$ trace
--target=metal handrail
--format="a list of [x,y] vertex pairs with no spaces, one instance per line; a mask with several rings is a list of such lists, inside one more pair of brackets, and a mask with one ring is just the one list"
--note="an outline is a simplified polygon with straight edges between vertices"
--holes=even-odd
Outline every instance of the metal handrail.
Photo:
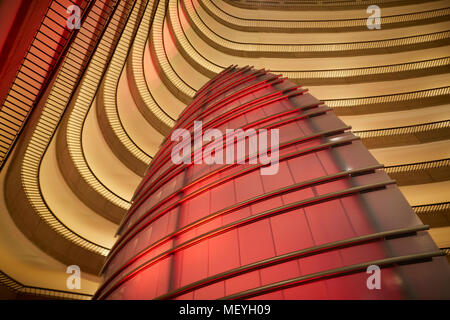
[[256,42],[252,43],[241,42],[227,38],[217,33],[197,14],[194,4],[192,0],[188,0],[181,2],[186,14],[187,19],[193,22],[192,27],[200,29],[202,38],[207,41],[212,41],[219,46],[232,50],[242,51],[250,53],[257,51],[265,51],[273,53],[284,52],[327,52],[340,51],[361,50],[374,49],[399,46],[412,45],[419,43],[442,40],[447,38],[450,33],[450,30],[447,30],[411,36],[407,36],[376,40],[354,41],[347,42],[313,43],[271,43],[269,44]]
[[[2,102],[0,110],[0,170],[2,169],[9,155],[25,125],[32,111],[39,101],[53,76],[66,54],[68,49],[79,31],[78,29],[68,30],[66,27],[66,7],[57,0],[52,0],[26,53],[7,94]],[[86,20],[87,14],[95,1],[89,0],[83,0],[79,3],[69,0],[73,4],[79,5],[81,13],[81,23]],[[55,33],[54,26],[60,27],[69,34],[67,38],[62,34]],[[46,60],[42,59],[42,55],[47,56]],[[50,46],[49,39],[53,46]],[[56,14],[60,18],[55,17]],[[54,39],[57,37],[58,41]]]
[[[151,13],[158,1],[146,5],[146,11],[142,17],[131,48],[125,52],[124,48],[118,45],[115,51],[122,51],[123,55],[116,55],[112,58],[110,66],[106,72],[103,87],[103,93],[102,110],[110,127],[120,142],[134,157],[147,164],[151,162],[154,157],[137,145],[137,144],[129,135],[126,131],[120,117],[119,118],[116,93],[118,89],[120,77],[125,67],[125,56],[130,58],[133,63],[137,58],[136,51],[142,50],[140,58],[141,66],[143,69],[142,62],[144,49],[153,20]],[[144,77],[139,80],[145,80],[143,72],[138,75]],[[162,109],[154,99],[151,100],[161,109]],[[133,68],[134,64],[130,63],[130,68]],[[151,96],[150,90],[148,93]]]
[[412,206],[413,209],[416,214],[423,213],[433,213],[441,211],[450,210],[450,202],[440,202],[442,203],[437,203],[421,205]]
[[[286,28],[292,28],[294,23],[303,23],[307,24],[312,23],[317,23],[320,28],[329,28],[328,26],[324,26],[324,24],[335,24],[335,27],[343,27],[360,25],[366,27],[367,18],[357,18],[335,19],[324,19],[320,20],[316,19],[306,19],[302,20],[288,19],[273,19],[251,18],[242,17],[234,15],[224,10],[216,4],[214,0],[202,0],[198,3],[204,8],[206,8],[217,17],[222,20],[227,19],[230,24],[234,23],[230,21],[238,22],[242,22],[242,25],[249,26],[250,23],[261,22],[261,27],[267,27],[267,23],[287,23]],[[447,14],[450,7],[443,8],[440,8],[409,13],[405,13],[386,16],[381,17],[382,24],[391,23],[395,23],[414,20],[412,20],[412,16],[417,16],[434,17]],[[353,22],[346,25],[344,23],[346,22]],[[343,23],[344,25],[338,25]]]
[[385,167],[385,171],[388,173],[392,173],[405,172],[412,171],[427,170],[427,169],[443,167],[450,166],[450,158],[445,159],[435,160],[414,163],[398,165],[388,166]]
[[388,128],[369,130],[353,131],[353,133],[357,135],[361,138],[364,139],[377,137],[407,134],[411,134],[428,131],[440,129],[445,128],[450,128],[450,120],[441,120],[443,121],[438,121],[415,125],[403,126]]
[[92,294],[78,293],[68,291],[32,286],[25,285],[18,281],[14,279],[3,271],[0,271],[0,283],[7,288],[15,293],[39,296],[44,296],[52,298],[72,299],[77,300],[91,300]]
[[450,94],[450,86],[446,86],[444,87],[439,87],[408,92],[395,93],[393,94],[364,97],[349,98],[333,99],[322,99],[327,105],[333,108],[345,108],[358,107],[377,104],[382,104],[406,101],[411,101],[421,99],[427,99],[439,97],[446,96]]
[[[86,159],[82,145],[83,137],[82,133],[86,117],[90,109],[101,83],[107,72],[106,66],[103,70],[93,69],[86,73],[86,76],[89,81],[89,86],[81,86],[80,93],[75,102],[77,108],[72,110],[67,122],[66,135],[66,140],[71,159],[84,181],[106,200],[118,207],[127,210],[130,205],[129,201],[115,192],[106,185],[102,180],[98,178]],[[130,14],[123,30],[129,29],[122,34],[116,43],[114,53],[118,50],[120,42],[125,42],[127,47],[131,44],[135,30],[133,26],[138,24],[143,14],[146,2],[140,1],[133,1],[132,6],[138,9],[130,9]],[[107,60],[106,55],[101,52],[98,55],[98,60]],[[110,56],[108,66],[112,60],[113,55]],[[126,55],[128,51],[120,53]]]
[[[52,229],[64,238],[85,249],[105,256],[110,250],[85,238],[69,228],[51,211],[43,196],[38,177],[42,159],[68,105],[74,94],[76,88],[79,84],[86,69],[92,63],[92,59],[100,44],[99,39],[104,36],[110,21],[114,18],[117,10],[120,2],[112,1],[113,7],[100,0],[95,0],[105,5],[100,11],[100,15],[107,17],[107,23],[101,25],[101,29],[93,28],[98,21],[98,13],[89,10],[88,17],[93,24],[88,23],[90,27],[85,27],[86,19],[78,33],[96,45],[85,48],[86,52],[82,59],[78,56],[79,52],[75,44],[82,46],[80,37],[76,37],[65,58],[47,99],[41,116],[27,146],[22,163],[21,176],[23,188],[26,195],[37,215]],[[112,40],[117,39],[121,36],[113,31]],[[121,11],[117,13],[121,17]],[[74,69],[78,73],[73,74]]]
[[[325,79],[323,78],[336,79],[354,77],[360,77],[372,75],[380,75],[392,73],[405,72],[445,67],[449,65],[450,57],[442,57],[440,58],[430,59],[411,62],[373,66],[336,69],[287,70],[277,69],[270,69],[275,73],[281,73],[285,76],[292,79],[298,79],[298,81],[306,81],[306,79]],[[227,66],[217,64],[201,54],[185,35],[185,31],[180,22],[178,7],[176,2],[169,2],[169,27],[171,27],[176,40],[179,44],[181,49],[188,55],[190,60],[195,64],[215,74],[219,73],[223,69]]]
[[[282,7],[291,9],[292,8],[302,8],[312,6],[319,8],[323,6],[324,7],[331,7],[362,6],[366,5],[373,4],[373,1],[369,0],[354,0],[336,1],[310,0],[302,0],[300,4],[294,0],[273,0],[269,1],[257,0],[223,0],[232,5],[238,7],[249,9],[254,9],[255,5],[261,8],[267,9],[274,8],[278,8]],[[404,3],[407,1],[397,0],[378,0],[376,4],[394,5],[398,3]],[[413,1],[409,1],[416,3],[427,2],[418,0]]]

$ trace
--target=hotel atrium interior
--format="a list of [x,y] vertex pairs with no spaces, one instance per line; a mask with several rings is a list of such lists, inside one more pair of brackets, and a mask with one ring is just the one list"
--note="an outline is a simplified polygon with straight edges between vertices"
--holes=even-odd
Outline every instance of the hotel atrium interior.
[[[110,251],[117,255],[118,240],[136,219],[127,217],[143,180],[154,157],[160,159],[171,130],[184,115],[183,111],[207,91],[203,86],[233,74],[266,76],[276,75],[308,93],[337,116],[369,151],[390,179],[394,180],[404,198],[417,216],[415,222],[404,226],[425,225],[411,231],[426,242],[422,246],[440,251],[421,270],[438,280],[449,281],[450,245],[450,0],[396,0],[103,0],[0,0],[0,183],[0,299],[129,299],[143,297],[134,293],[113,293],[105,279],[111,275]],[[203,294],[191,284],[191,295],[160,286],[152,298],[214,299],[220,297],[240,298],[246,296]],[[328,294],[310,296],[288,295],[288,288],[264,299],[345,299],[347,295],[333,294],[332,280],[323,280]],[[81,273],[81,287],[70,287],[68,266],[77,266]],[[168,242],[155,249],[157,254],[167,249]],[[448,291],[433,297],[450,299]],[[399,219],[394,209],[389,219]],[[396,208],[398,204],[386,202],[385,206]],[[305,277],[306,267],[298,274]],[[149,237],[148,242],[162,240]],[[255,287],[264,286],[261,279]],[[310,168],[296,167],[301,172]],[[389,294],[383,298],[399,298]],[[156,226],[151,234],[157,236]]]

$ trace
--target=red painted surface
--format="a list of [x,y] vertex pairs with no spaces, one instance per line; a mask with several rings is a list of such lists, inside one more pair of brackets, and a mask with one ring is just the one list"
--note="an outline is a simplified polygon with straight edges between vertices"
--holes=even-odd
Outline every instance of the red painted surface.
[[[285,79],[280,80],[265,72],[231,67],[206,84],[182,114],[176,126],[192,130],[193,120],[203,120],[204,126],[222,130],[244,128],[278,128],[280,133],[280,164],[278,173],[271,176],[260,175],[260,165],[216,164],[212,165],[198,164],[175,165],[169,160],[173,143],[167,139],[154,159],[135,195],[133,205],[121,226],[120,237],[108,257],[103,270],[104,281],[95,297],[99,299],[213,299],[221,298],[276,299],[372,299],[449,298],[450,271],[444,257],[434,257],[422,263],[410,259],[407,264],[381,265],[381,290],[369,290],[366,285],[368,275],[364,266],[346,274],[338,269],[381,260],[436,251],[437,247],[425,231],[409,232],[395,238],[376,237],[364,241],[359,237],[422,225],[397,187],[360,141],[332,111],[306,92]],[[256,85],[267,80],[268,85]]]
[[29,47],[51,0],[29,1],[6,0],[0,2],[0,16],[5,18],[2,22],[0,30],[1,35],[0,39],[0,57],[2,62],[0,65],[0,78],[2,79],[0,83],[0,101],[3,101],[7,93],[25,54]]

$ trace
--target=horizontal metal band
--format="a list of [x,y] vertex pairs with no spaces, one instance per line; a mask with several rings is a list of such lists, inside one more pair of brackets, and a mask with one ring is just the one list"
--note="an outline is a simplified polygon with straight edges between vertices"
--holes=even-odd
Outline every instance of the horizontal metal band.
[[429,225],[420,225],[412,227],[397,229],[364,235],[343,240],[335,241],[299,250],[259,261],[223,272],[192,283],[170,292],[155,298],[160,300],[173,298],[191,291],[238,275],[244,273],[282,263],[296,259],[312,255],[319,254],[323,252],[358,245],[372,241],[379,240],[393,236],[407,236],[418,231],[429,230]]
[[252,68],[248,65],[238,69],[236,64],[229,67],[229,68],[233,69],[226,73],[219,73],[217,78],[215,77],[208,81],[208,83],[201,87],[195,94],[192,101],[192,104],[180,113],[179,119],[185,116],[186,113],[191,111],[190,110],[194,105],[194,103],[199,103],[201,99],[205,97],[205,90],[213,90],[227,81],[231,78],[244,72]]
[[[249,128],[267,129],[286,124],[291,122],[326,113],[332,109],[327,107],[322,108],[318,108],[319,105],[315,104],[311,104],[296,109],[292,109],[268,116],[263,119],[257,120],[242,127],[243,131]],[[174,165],[166,169],[165,173],[161,173],[156,180],[151,183],[154,185],[148,187],[141,195],[136,194],[133,202],[129,210],[129,214],[133,211],[138,202],[144,197],[147,197],[159,187],[155,183],[161,179],[161,177],[165,177],[166,182],[171,177],[180,172],[180,170],[193,165],[193,163],[190,164],[182,165]],[[313,108],[317,108],[319,109],[297,115],[293,117],[275,122],[269,125],[258,127],[253,127],[263,123],[291,113],[295,113],[304,110],[312,109]],[[213,141],[201,147],[203,148],[197,152],[203,152],[204,149],[218,142]],[[150,176],[148,176],[141,188],[141,193],[144,186],[150,179]],[[348,126],[349,130],[352,127]],[[284,145],[279,147],[284,148]],[[171,173],[171,176],[166,176]],[[177,170],[174,172],[170,171]]]
[[[237,66],[238,65],[231,65],[219,72],[215,77],[211,79],[205,84],[195,93],[192,101],[195,102],[198,98],[201,93],[203,96],[204,91],[208,89],[212,89],[212,85],[213,85],[223,78],[224,75],[229,74],[235,71]],[[185,111],[180,114],[180,116],[183,114],[188,110],[184,110]]]
[[[249,68],[241,71],[243,72],[238,72],[230,77],[231,79],[242,73],[249,71],[251,71],[250,73],[242,77],[238,78],[228,85],[225,80],[216,86],[219,87],[224,84],[227,85],[219,89],[220,88],[210,88],[215,90],[212,96],[206,96],[205,93],[203,97],[199,97],[197,101],[190,104],[188,112],[179,117],[177,124],[173,127],[175,128],[179,127],[184,121],[184,120],[199,108],[203,106],[207,103],[225,92],[229,89],[234,87],[238,85],[249,81],[253,79],[253,77],[259,77],[268,73],[263,69],[253,70]],[[206,100],[200,99],[202,98],[206,98]]]
[[444,120],[427,123],[405,126],[386,128],[380,129],[368,130],[354,131],[353,133],[359,136],[363,139],[367,139],[379,137],[384,137],[398,135],[412,134],[422,132],[441,129],[446,128],[450,128],[450,119]]
[[[185,170],[186,167],[193,165],[192,164],[181,166],[173,172],[167,172],[160,177],[164,176],[164,180],[160,181],[158,185],[153,185],[140,199],[141,203],[133,203],[132,207],[124,218],[120,226],[120,231],[121,231],[126,222],[130,219],[136,207],[140,205],[145,200],[162,185],[178,174]],[[279,160],[284,160],[297,155],[300,155],[324,149],[331,147],[349,143],[355,140],[360,140],[356,135],[339,140],[326,143],[296,151],[286,155],[282,155]],[[280,150],[296,143],[301,143],[313,139],[322,137],[329,135],[341,133],[351,128],[348,126],[335,129],[323,131],[318,133],[291,140],[285,143],[279,147]],[[193,181],[188,185],[184,187],[162,201],[161,201],[149,210],[152,211],[164,202],[169,200],[170,198],[192,186],[211,176],[237,165],[235,164],[228,165],[225,165],[211,173],[207,173]],[[243,174],[257,169],[263,166],[262,164],[257,164],[247,168],[227,177],[229,179],[234,177],[238,174]],[[312,114],[317,114],[320,112],[315,112],[304,116],[309,116]],[[325,110],[318,110],[321,112],[325,112]],[[282,121],[289,121],[287,119]],[[244,159],[247,160],[248,156]],[[170,171],[170,167],[167,171]]]
[[[192,107],[196,106],[201,103],[205,102],[204,98],[208,99],[209,98],[206,92],[207,89],[208,93],[214,92],[214,95],[217,96],[217,89],[221,86],[228,83],[232,79],[247,72],[252,70],[253,66],[248,65],[240,69],[235,69],[231,72],[227,74],[224,74],[217,78],[215,77],[209,81],[212,81],[210,85],[206,85],[199,90],[195,95],[193,100],[190,106],[180,114],[179,120],[186,117],[187,112],[191,112]],[[220,92],[225,88],[221,87]],[[255,74],[254,70],[251,74]],[[264,71],[261,69],[257,71]],[[243,77],[246,78],[248,75]],[[243,78],[238,78],[241,80]]]
[[[181,193],[186,189],[191,187],[195,184],[213,175],[223,171],[233,166],[234,165],[229,165],[217,170],[214,172],[205,174],[181,189],[160,201],[151,208],[142,216],[123,234],[121,239],[133,229],[146,218],[146,217],[172,198]],[[289,141],[279,148],[282,149],[296,143],[300,143],[315,138],[340,133],[349,128],[350,127],[345,127],[336,129],[323,131],[316,134]],[[222,183],[228,180],[253,170],[255,170],[262,165],[257,165],[245,169],[223,178],[208,185],[209,188],[220,182]],[[304,153],[309,153],[313,147],[309,147],[283,156],[279,159],[282,161],[294,155],[301,155]],[[151,219],[157,219],[164,213],[176,206],[178,202],[166,208],[156,216]],[[330,144],[333,146],[338,146],[340,141],[336,141],[326,144],[327,148]],[[344,144],[359,138],[354,137],[350,140],[344,140]],[[123,240],[118,240],[111,250],[114,251],[114,248]],[[324,146],[324,144],[323,144],[314,147],[319,147]],[[123,223],[124,223],[129,219],[124,219]],[[200,189],[195,193],[198,194]],[[205,191],[205,188],[201,189]],[[123,228],[124,224],[121,225]]]
[[[135,197],[140,191],[142,187],[154,172],[160,168],[164,164],[164,160],[168,157],[169,153],[164,154],[173,143],[169,142],[162,146],[162,147],[157,153],[154,157],[154,159],[150,165],[150,168],[147,170],[146,177],[142,180],[134,194],[132,201],[135,201]],[[271,83],[271,81],[276,81],[280,76],[274,76],[271,78],[265,79],[258,83],[254,83],[240,90],[235,93],[220,100],[213,105],[224,103],[228,102],[229,99],[234,98],[238,99],[242,95],[250,88],[258,84]],[[176,129],[181,124],[177,124],[173,129]],[[163,143],[167,141],[167,137],[163,142]],[[286,78],[282,78],[282,82],[283,80]],[[196,110],[191,111],[195,112]]]
[[[311,30],[313,32],[323,32],[338,31],[335,29],[346,29],[346,31],[356,28],[367,28],[366,24],[367,18],[339,19],[303,20],[297,20],[291,19],[287,20],[277,19],[248,18],[234,15],[218,6],[213,0],[202,0],[198,2],[207,14],[220,23],[232,28],[245,31],[249,30],[253,32],[257,31],[284,32],[291,32],[295,29],[295,32],[307,32]],[[424,21],[441,17],[448,17],[449,7],[416,12],[398,14],[380,17],[383,28],[390,27],[402,23],[415,23],[418,21]],[[303,6],[310,3],[302,1],[302,3],[297,5],[297,10],[301,10]],[[264,6],[267,2],[258,1],[254,1],[255,6],[261,4]],[[286,1],[292,6],[296,5],[295,1]],[[331,0],[329,4],[334,4]],[[276,4],[272,1],[272,5]]]
[[[359,8],[364,8],[373,3],[373,0],[343,0],[337,1],[329,0],[325,2],[322,0],[303,0],[300,2],[296,0],[273,0],[269,1],[259,0],[222,0],[234,7],[253,10],[257,6],[262,9],[293,10],[297,9],[304,10],[328,10],[332,9],[337,10],[343,10]],[[408,4],[426,3],[429,0],[378,0],[377,4],[382,4],[386,7],[390,7],[398,5],[400,6]]]
[[[206,110],[205,110],[204,114],[200,115],[199,119],[213,111],[212,108],[218,109],[230,102],[238,99],[247,94],[261,89],[268,86],[280,83],[287,78],[279,78],[279,76],[274,76],[268,79],[265,79],[257,83],[255,83],[236,92],[215,103]],[[167,151],[173,143],[166,138],[163,143],[165,143],[160,150],[152,163],[149,171],[147,176],[151,174],[164,164],[164,160],[168,158],[169,154]],[[193,123],[191,122],[183,129],[187,129],[193,127]],[[242,107],[258,99],[254,99],[238,107]],[[294,86],[288,89],[292,90],[300,86]],[[269,97],[275,93],[271,93],[266,96]],[[204,127],[209,126],[206,123]],[[229,114],[232,112],[228,112],[225,114]],[[253,89],[250,91],[246,90]]]
[[8,289],[13,292],[19,294],[30,295],[42,297],[50,297],[58,299],[62,299],[85,300],[90,300],[92,296],[91,294],[83,293],[79,293],[71,291],[60,290],[26,285],[16,280],[4,272],[0,270],[0,284]]
[[[202,113],[198,117],[198,119],[203,119],[208,115],[216,111],[230,103],[239,99],[247,95],[268,87],[282,83],[286,78],[282,78],[278,75],[274,75],[269,78],[250,85],[228,96],[224,99],[217,102],[210,106]],[[289,88],[278,91],[275,91],[268,94],[252,100],[241,105],[239,107],[243,107],[251,103],[261,102],[277,94],[283,94],[298,88],[302,86],[295,85]],[[191,121],[185,129],[192,127],[192,123]],[[221,114],[218,116],[223,116],[231,112],[227,112],[225,114]]]
[[450,210],[450,202],[442,202],[440,203],[436,203],[420,205],[412,206],[412,208],[416,214],[433,214],[437,212],[445,211]]
[[[110,293],[121,284],[137,274],[139,272],[149,267],[155,263],[182,249],[193,245],[201,241],[223,233],[232,229],[258,221],[262,219],[276,215],[286,211],[295,209],[300,207],[309,206],[321,202],[340,198],[362,192],[366,192],[383,188],[391,184],[395,184],[395,180],[387,180],[385,181],[361,186],[353,187],[343,190],[337,191],[295,202],[290,204],[281,206],[277,208],[271,209],[256,215],[239,220],[195,237],[164,252],[139,265],[139,266],[127,273],[120,279],[115,282],[107,291],[103,293],[97,298],[102,299]],[[129,262],[124,265],[102,284],[98,292],[102,291],[114,277],[124,270],[126,266],[137,260],[136,256]]]
[[[295,184],[253,197],[244,201],[239,202],[195,221],[173,232],[151,244],[146,250],[148,250],[164,243],[172,238],[188,231],[195,227],[210,221],[219,216],[227,214],[235,210],[245,207],[254,203],[268,199],[272,197],[296,190],[338,180],[339,179],[356,174],[361,174],[373,172],[374,170],[383,168],[383,165],[375,165],[369,167],[354,169],[316,178]],[[144,221],[145,217],[130,228],[114,246],[111,250],[110,254],[105,261],[102,271],[103,271],[117,252],[119,250],[125,246],[129,241],[146,227],[153,222],[175,207],[194,195],[188,195],[153,217],[140,226],[139,224]],[[132,232],[138,225],[139,228]],[[202,192],[202,189],[197,192]],[[206,189],[211,188],[207,186]]]
[[220,300],[244,299],[259,295],[267,292],[299,285],[306,282],[320,280],[325,278],[329,278],[366,270],[369,265],[376,265],[380,267],[386,267],[393,264],[404,263],[410,263],[417,261],[445,255],[444,251],[433,251],[433,252],[418,254],[408,255],[396,257],[377,260],[328,270],[314,273],[275,283],[248,290],[221,298]]
[[389,174],[394,173],[398,173],[411,172],[431,169],[435,168],[439,168],[446,167],[450,166],[450,158],[445,158],[447,159],[443,159],[427,161],[414,163],[410,163],[398,165],[386,166],[386,172]]
[[376,40],[357,41],[326,43],[269,43],[250,43],[228,39],[223,36],[218,34],[206,23],[202,19],[196,11],[193,0],[180,1],[182,10],[191,26],[200,38],[211,46],[222,51],[235,55],[249,57],[269,56],[284,57],[309,57],[314,55],[327,56],[336,56],[348,52],[360,52],[365,53],[374,50],[378,52],[386,48],[399,48],[403,50],[407,50],[412,46],[431,42],[432,41],[448,41],[447,37],[450,30],[446,30],[438,32],[432,32],[424,34]]

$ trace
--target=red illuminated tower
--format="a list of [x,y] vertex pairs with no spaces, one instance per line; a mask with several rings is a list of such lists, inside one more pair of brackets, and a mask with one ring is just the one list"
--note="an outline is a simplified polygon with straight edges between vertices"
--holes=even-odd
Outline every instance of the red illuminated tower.
[[[331,110],[300,87],[280,76],[248,67],[229,67],[209,82],[197,93],[192,102],[180,116],[174,128],[185,128],[192,132],[194,120],[202,120],[204,129],[279,129],[279,172],[274,175],[260,175],[261,164],[174,164],[171,160],[171,152],[174,142],[167,138],[152,162],[135,194],[132,205],[119,230],[120,237],[112,249],[103,269],[104,280],[95,297],[100,299],[355,299],[450,298],[450,273],[448,264],[395,184],[361,142]],[[380,288],[369,288],[367,268],[372,265],[380,267]]]

